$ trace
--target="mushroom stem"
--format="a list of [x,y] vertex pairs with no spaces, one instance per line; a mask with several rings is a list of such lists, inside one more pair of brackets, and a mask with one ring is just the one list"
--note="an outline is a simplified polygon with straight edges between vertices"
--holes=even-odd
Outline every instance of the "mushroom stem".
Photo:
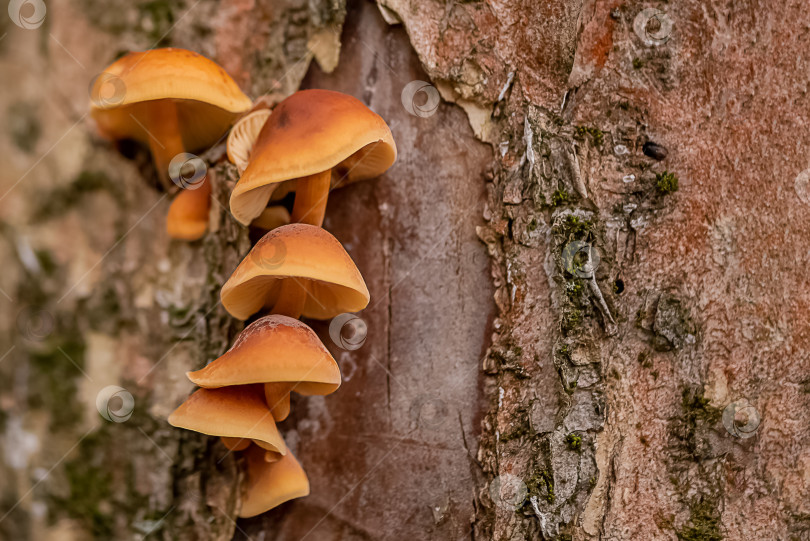
[[172,187],[168,174],[169,164],[174,157],[185,151],[182,139],[176,104],[172,99],[161,99],[154,102],[147,110],[145,126],[146,134],[159,179],[168,192]]
[[296,319],[300,318],[303,311],[307,295],[305,284],[298,282],[300,281],[292,276],[282,281],[280,293],[271,311],[274,314],[278,314],[287,316]]
[[264,387],[265,397],[267,403],[271,410],[274,420],[278,422],[285,420],[289,414],[290,410],[290,393],[296,385],[293,383],[281,382],[283,383],[266,383]]
[[323,222],[330,186],[331,176],[331,169],[316,174],[299,178],[296,185],[296,192],[292,215],[292,223],[303,223],[321,227]]
[[225,445],[225,447],[232,451],[241,451],[247,448],[250,444],[251,440],[242,438],[230,437],[226,437],[222,436],[224,437],[220,437],[221,442]]

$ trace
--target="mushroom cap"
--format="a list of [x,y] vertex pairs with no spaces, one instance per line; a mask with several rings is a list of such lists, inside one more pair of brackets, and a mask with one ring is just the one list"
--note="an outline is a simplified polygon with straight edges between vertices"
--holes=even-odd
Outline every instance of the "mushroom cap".
[[[324,395],[332,393],[340,386],[341,377],[338,365],[313,330],[303,323],[290,317],[279,315],[270,315],[258,319],[242,331],[229,351],[200,370],[187,373],[188,378],[200,387],[213,388],[260,383],[295,382],[294,391],[304,395]],[[264,409],[269,409],[265,402]]]
[[369,301],[369,292],[361,275],[351,258],[336,238],[322,228],[305,224],[291,224],[276,228],[263,236],[238,266],[221,290],[222,304],[230,314],[239,319],[246,319],[266,305],[272,306],[278,298],[283,279],[294,279],[307,289],[307,298],[302,313],[304,317],[315,319],[329,319],[345,312],[356,312],[366,307]]
[[167,216],[167,231],[170,237],[177,239],[192,241],[197,240],[205,234],[209,224],[209,215],[210,205],[209,200],[211,193],[211,179],[204,179],[199,186],[195,186],[191,189],[182,190],[171,203]]
[[190,430],[213,436],[251,439],[261,441],[273,450],[283,455],[286,451],[286,446],[278,431],[272,414],[264,399],[262,387],[245,385],[246,386],[233,386],[216,389],[198,389],[169,416],[168,422],[173,426]]
[[[176,103],[185,148],[189,150],[204,148],[217,140],[238,115],[250,109],[252,102],[225,71],[213,61],[192,51],[176,48],[165,48],[127,54],[107,67],[102,75],[95,80],[91,89],[91,112],[103,134],[113,139],[132,138],[148,142],[149,135],[143,127],[151,101],[170,99]],[[105,83],[115,87],[115,96],[106,100],[102,99]]]
[[289,452],[277,461],[269,463],[265,460],[265,451],[254,444],[244,451],[247,464],[247,474],[242,505],[238,516],[244,518],[255,516],[265,512],[287,501],[297,498],[308,496],[310,492],[309,481],[304,471],[294,456]]
[[336,174],[346,177],[348,182],[376,177],[389,168],[395,161],[397,152],[391,131],[382,118],[353,96],[333,91],[314,89],[296,92],[276,106],[261,130],[252,153],[252,158],[231,195],[230,204],[231,212],[237,220],[246,225],[265,207],[277,183],[319,173],[334,168]]

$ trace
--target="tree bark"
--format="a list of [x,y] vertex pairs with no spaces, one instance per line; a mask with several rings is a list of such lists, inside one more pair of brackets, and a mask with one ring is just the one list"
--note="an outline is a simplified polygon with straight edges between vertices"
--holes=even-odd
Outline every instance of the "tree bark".
[[[760,2],[623,3],[616,0],[559,0],[539,2],[279,1],[204,0],[188,4],[51,1],[42,26],[27,30],[0,16],[4,170],[1,174],[0,310],[0,539],[272,539],[276,540],[517,539],[810,539],[810,452],[806,249],[810,193],[805,152],[807,53],[801,30],[810,17],[798,1],[775,11]],[[398,163],[380,178],[331,192],[324,226],[344,244],[366,280],[373,299],[361,317],[369,331],[359,350],[330,337],[329,322],[311,322],[342,368],[343,386],[329,397],[295,397],[281,432],[311,478],[312,494],[253,519],[235,520],[243,465],[215,439],[169,427],[164,419],[193,389],[183,374],[223,354],[241,328],[219,305],[219,289],[251,245],[249,235],[226,211],[236,174],[219,145],[205,154],[216,198],[208,235],[194,244],[168,240],[164,223],[168,203],[144,149],[114,147],[97,136],[88,117],[87,85],[120,51],[170,45],[193,49],[218,61],[251,96],[285,96],[300,88],[328,88],[355,95],[388,121],[399,149]],[[131,418],[114,418],[126,394],[107,402],[111,421],[99,415],[96,398],[111,384],[134,398]]]

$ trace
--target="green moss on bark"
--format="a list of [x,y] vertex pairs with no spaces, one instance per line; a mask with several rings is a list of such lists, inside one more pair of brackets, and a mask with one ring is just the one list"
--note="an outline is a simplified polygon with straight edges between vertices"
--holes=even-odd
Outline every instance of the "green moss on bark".
[[691,502],[690,506],[690,521],[675,533],[680,541],[722,541],[723,537],[722,533],[720,529],[721,519],[719,511],[717,507],[717,503],[704,499],[702,499]]

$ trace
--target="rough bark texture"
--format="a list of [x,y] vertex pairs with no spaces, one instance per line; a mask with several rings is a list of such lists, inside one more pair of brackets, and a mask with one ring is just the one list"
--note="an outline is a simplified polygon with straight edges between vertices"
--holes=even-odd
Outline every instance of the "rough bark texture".
[[[810,539],[810,486],[807,253],[810,194],[803,128],[807,125],[807,12],[797,0],[773,9],[763,1],[622,2],[618,0],[562,0],[535,2],[337,1],[116,2],[78,0],[49,2],[43,26],[25,31],[0,15],[0,111],[4,168],[0,175],[0,304],[0,538],[5,539],[426,539],[707,539]],[[163,230],[169,197],[160,192],[145,150],[113,147],[96,137],[86,114],[88,82],[120,52],[166,45],[188,47],[218,60],[252,97],[314,87],[340,90],[358,97],[389,121],[401,155],[386,176],[333,192],[324,225],[346,246],[368,283],[373,301],[360,317],[369,325],[363,348],[347,351],[330,339],[327,322],[313,324],[341,366],[345,384],[333,396],[296,399],[282,432],[312,479],[312,495],[254,519],[234,521],[241,466],[216,440],[170,428],[164,418],[192,389],[183,374],[222,354],[241,327],[217,304],[219,287],[249,247],[249,237],[226,212],[234,171],[217,147],[207,154],[217,199],[208,236],[198,243],[169,242]],[[98,417],[96,395],[109,384],[124,387],[136,400],[132,418],[117,424]],[[405,90],[419,79],[433,84],[414,96]]]

